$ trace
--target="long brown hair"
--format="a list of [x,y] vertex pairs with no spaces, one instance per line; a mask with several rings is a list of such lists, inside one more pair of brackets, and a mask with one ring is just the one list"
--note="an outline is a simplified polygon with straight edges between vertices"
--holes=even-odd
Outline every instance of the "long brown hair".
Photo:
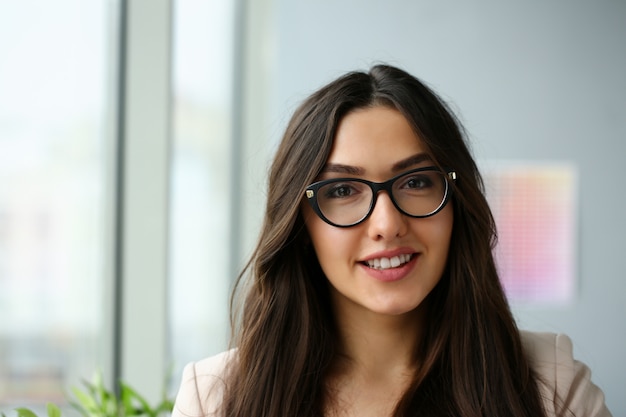
[[303,102],[291,118],[270,170],[266,211],[259,242],[247,266],[238,279],[232,302],[233,346],[237,347],[237,360],[233,362],[225,380],[224,415],[230,417],[292,417],[321,416],[326,393],[325,377],[337,352],[336,335],[327,281],[310,246],[300,209],[305,188],[316,178],[327,160],[339,122],[347,113],[360,108],[377,105],[392,106],[404,115],[420,137],[436,163],[455,170],[459,179],[453,185],[454,224],[446,269],[440,281],[427,299],[430,314],[419,350],[419,371],[396,407],[394,416],[424,415],[431,416],[544,416],[536,377],[523,351],[520,336],[499,281],[492,254],[496,238],[495,224],[484,196],[482,179],[465,141],[460,124],[444,102],[426,86],[408,73],[390,66],[376,65],[368,72],[348,73],[320,89]]

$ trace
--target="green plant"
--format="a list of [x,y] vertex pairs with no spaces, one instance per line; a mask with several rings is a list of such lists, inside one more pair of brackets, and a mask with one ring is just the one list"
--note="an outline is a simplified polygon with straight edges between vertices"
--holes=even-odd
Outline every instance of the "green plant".
[[[60,417],[62,413],[61,412],[60,408],[56,405],[52,403],[47,403],[47,413],[48,417]],[[16,409],[18,417],[38,417],[31,409],[21,407]],[[8,417],[4,413],[0,413],[1,417]]]
[[[137,416],[154,417],[171,414],[173,406],[173,400],[164,395],[159,403],[153,406],[141,395],[127,384],[120,382],[119,387],[119,394],[105,387],[101,374],[97,373],[91,382],[83,381],[84,389],[75,387],[71,388],[71,395],[68,399],[71,406],[80,413],[81,417],[133,417]],[[58,406],[52,403],[47,403],[47,417],[62,417],[62,411]],[[27,408],[21,407],[15,409],[18,417],[38,417],[33,411]],[[0,417],[7,417],[4,413],[0,413]]]

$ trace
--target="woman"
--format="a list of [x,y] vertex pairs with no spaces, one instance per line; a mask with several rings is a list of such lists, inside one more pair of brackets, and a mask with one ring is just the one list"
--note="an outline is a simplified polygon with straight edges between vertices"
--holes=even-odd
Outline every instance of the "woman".
[[233,297],[243,301],[233,318],[235,349],[186,367],[173,416],[283,417],[288,416],[609,416],[601,391],[590,382],[588,368],[572,359],[570,339],[562,335],[519,333],[499,281],[492,254],[496,236],[494,222],[483,193],[482,180],[463,137],[460,126],[445,104],[417,79],[397,68],[378,64],[367,73],[351,72],[317,91],[300,106],[289,123],[270,172],[267,206],[260,240]]

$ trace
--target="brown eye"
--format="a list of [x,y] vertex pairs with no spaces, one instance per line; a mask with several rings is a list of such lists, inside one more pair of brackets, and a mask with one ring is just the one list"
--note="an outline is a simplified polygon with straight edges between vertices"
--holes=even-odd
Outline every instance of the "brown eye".
[[352,196],[358,192],[355,187],[348,183],[338,183],[331,186],[324,190],[324,195],[323,193],[324,198],[329,199],[337,199],[344,198]]
[[432,186],[432,182],[428,177],[424,176],[414,176],[416,177],[409,178],[405,183],[403,188],[418,189],[428,188],[428,187]]

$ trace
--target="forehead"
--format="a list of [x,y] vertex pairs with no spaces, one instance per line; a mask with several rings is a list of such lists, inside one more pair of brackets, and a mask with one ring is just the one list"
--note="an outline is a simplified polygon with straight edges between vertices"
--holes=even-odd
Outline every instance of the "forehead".
[[355,110],[347,114],[340,122],[337,129],[332,149],[327,162],[331,164],[340,164],[362,168],[366,172],[387,174],[395,164],[414,155],[426,153],[426,148],[405,117],[397,110],[389,107],[377,106],[373,107]]

